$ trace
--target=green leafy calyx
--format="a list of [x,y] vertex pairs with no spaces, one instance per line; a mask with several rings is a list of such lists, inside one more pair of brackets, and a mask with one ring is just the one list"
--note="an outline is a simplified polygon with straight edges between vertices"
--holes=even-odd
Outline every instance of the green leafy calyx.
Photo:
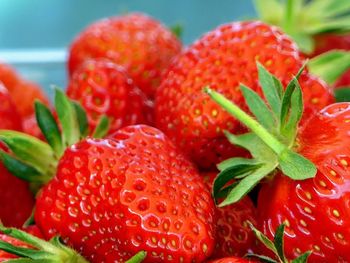
[[[242,93],[251,112],[255,118],[246,113],[233,103],[220,94],[206,87],[205,92],[215,101],[234,117],[250,129],[251,132],[241,135],[235,135],[226,131],[225,133],[228,139],[231,143],[247,149],[252,155],[253,159],[237,158],[231,158],[219,164],[217,168],[221,171],[213,183],[213,194],[216,200],[219,198],[225,198],[219,206],[227,205],[238,201],[265,177],[277,169],[281,171],[287,176],[295,180],[302,180],[314,177],[317,171],[315,165],[304,157],[293,151],[299,122],[303,112],[302,92],[298,82],[298,78],[304,68],[302,68],[298,73],[290,82],[284,92],[282,85],[279,80],[268,72],[262,65],[258,63],[259,81],[263,91],[267,103],[254,91],[241,84]],[[233,180],[233,184],[227,185]]]
[[309,1],[305,0],[288,0],[284,1],[276,0],[255,0],[255,6],[260,18],[265,22],[279,26],[296,41],[301,50],[305,53],[312,53],[314,49],[315,43],[313,36],[324,33],[329,33],[329,32],[341,34],[350,32],[350,1],[346,0],[313,0]]
[[[86,113],[80,105],[70,100],[60,89],[55,89],[55,106],[60,126],[51,112],[45,105],[40,102],[35,102],[35,110],[37,122],[47,142],[44,142],[32,136],[19,132],[7,130],[0,130],[0,139],[13,153],[9,154],[0,149],[0,159],[9,171],[16,176],[24,180],[42,185],[47,183],[55,175],[58,162],[66,148],[76,143],[86,137],[89,133]],[[95,136],[99,138],[103,137],[107,134],[109,127],[109,121],[106,117],[102,117],[100,123],[92,133]]]
[[275,259],[265,256],[254,254],[247,254],[246,256],[250,258],[257,258],[260,262],[275,263],[306,263],[308,259],[312,252],[308,251],[291,261],[286,258],[284,251],[284,240],[285,226],[286,225],[282,224],[276,228],[274,239],[272,242],[270,239],[257,229],[249,222],[249,226],[254,233],[258,240],[268,249],[275,255]]

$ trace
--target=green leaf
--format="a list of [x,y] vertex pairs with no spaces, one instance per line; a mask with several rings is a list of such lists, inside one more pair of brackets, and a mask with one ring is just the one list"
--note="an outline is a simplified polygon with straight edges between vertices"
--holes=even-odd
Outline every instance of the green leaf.
[[272,251],[274,254],[278,256],[278,254],[275,246],[273,242],[265,235],[260,231],[253,226],[249,221],[248,223],[251,229],[254,233],[256,237],[257,237],[259,241],[263,243],[265,247]]
[[9,172],[15,176],[23,180],[25,180],[31,182],[38,182],[43,183],[47,181],[43,179],[43,178],[42,174],[34,168],[22,162],[1,150],[0,151],[0,159],[1,161]]
[[238,164],[257,164],[258,162],[254,159],[249,159],[237,157],[233,157],[225,160],[218,164],[217,167],[219,171],[222,171],[232,166],[234,166]]
[[350,102],[350,86],[348,87],[340,87],[335,89],[334,91],[335,97],[337,102]]
[[281,134],[287,138],[289,143],[294,141],[297,131],[297,127],[302,116],[303,112],[303,100],[301,88],[298,82],[296,82],[295,88],[292,94],[291,99],[291,105],[289,111],[289,117],[286,123],[282,123],[281,130]]
[[0,249],[14,255],[25,257],[31,257],[35,259],[40,256],[42,257],[45,252],[42,252],[32,249],[25,248],[21,247],[17,247],[4,241],[0,240]]
[[37,171],[43,174],[47,174],[48,173],[53,174],[54,167],[57,163],[54,152],[49,145],[36,138],[26,134],[14,131],[4,130],[0,130],[0,140],[4,142],[11,150],[16,156],[16,158],[29,165],[34,167]]
[[102,138],[106,136],[109,130],[110,124],[109,118],[107,116],[103,115],[100,119],[98,124],[95,129],[92,136],[94,138]]
[[346,71],[350,69],[350,51],[342,51],[338,50],[336,51],[331,51],[318,56],[310,60],[309,65],[310,72],[320,77],[329,84],[334,84]]
[[51,112],[45,105],[38,101],[36,101],[35,104],[35,111],[37,122],[39,126],[47,141],[50,145],[58,158],[62,156],[64,149],[62,144],[62,140],[59,128],[58,127],[55,119]]
[[222,188],[231,180],[237,177],[242,175],[246,175],[252,172],[257,169],[261,166],[261,164],[253,163],[237,163],[236,165],[229,167],[223,171],[219,173],[217,177],[215,179],[213,185],[213,196],[216,198],[221,189]]
[[315,177],[317,170],[316,166],[310,161],[301,155],[298,154],[294,152],[289,149],[285,149],[285,151],[280,155],[278,159],[280,167],[283,173],[294,180],[302,180]]
[[250,110],[257,119],[265,128],[270,129],[271,129],[276,126],[275,124],[275,120],[270,110],[266,105],[259,95],[252,90],[247,87],[243,85],[240,86],[240,87],[247,104]]
[[309,1],[309,4],[304,8],[305,12],[305,14],[310,14],[314,16],[316,15],[319,19],[317,20],[321,20],[325,18],[330,18],[345,14],[349,12],[350,10],[350,2],[347,0],[312,0],[314,1]]
[[260,85],[262,88],[264,95],[270,106],[272,110],[275,114],[275,116],[279,116],[279,110],[280,112],[282,94],[283,90],[281,82],[265,69],[264,66],[257,62],[258,71],[259,77],[259,81]]
[[139,252],[131,258],[124,263],[139,263],[141,262],[146,258],[147,254],[145,251],[141,251]]
[[[285,126],[286,122],[286,120],[291,109],[292,101],[292,96],[294,92],[296,87],[299,86],[298,80],[295,76],[288,85],[284,94],[280,111],[280,121],[281,129]],[[301,108],[301,112],[303,109],[304,108]]]
[[276,168],[277,164],[278,163],[271,163],[269,164],[263,165],[244,178],[238,182],[236,186],[232,189],[223,202],[219,204],[219,208],[239,201],[260,182],[262,178],[266,176]]
[[310,251],[308,251],[306,252],[297,258],[292,261],[292,263],[307,263],[309,256],[313,253]]
[[282,261],[283,262],[288,262],[285,256],[284,251],[284,234],[285,226],[286,225],[282,224],[281,225],[280,224],[276,230],[274,238],[274,245],[276,249],[277,254]]
[[305,54],[310,54],[314,51],[315,47],[315,42],[313,37],[306,33],[298,32],[292,32],[294,33],[290,33],[290,35],[297,44],[297,45],[301,51]]
[[179,39],[182,39],[183,35],[184,29],[183,25],[179,23],[176,24],[170,27],[171,32]]
[[74,101],[73,102],[73,103],[77,116],[79,127],[80,131],[81,139],[85,137],[89,134],[89,129],[87,116],[85,111],[81,105],[78,102]]
[[254,158],[256,160],[253,162],[262,163],[272,163],[277,162],[277,158],[276,154],[272,151],[270,147],[265,144],[258,136],[253,133],[248,133],[236,136],[226,131],[224,131],[224,133],[228,139],[230,143],[244,148],[248,150]]
[[72,145],[80,140],[80,127],[79,127],[77,114],[72,102],[71,102],[61,89],[55,88],[55,106],[62,128],[63,138],[63,142],[64,146],[68,146]]
[[[259,16],[263,21],[277,25],[278,25],[281,20],[282,20],[283,14],[282,4],[277,0],[254,0],[254,6]],[[275,10],[272,13],[271,10]]]

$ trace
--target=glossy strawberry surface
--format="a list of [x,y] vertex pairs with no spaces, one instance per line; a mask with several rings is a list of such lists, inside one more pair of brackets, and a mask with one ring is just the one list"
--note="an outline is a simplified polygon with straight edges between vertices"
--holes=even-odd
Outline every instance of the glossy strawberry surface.
[[97,125],[102,115],[109,117],[111,124],[110,133],[122,127],[129,125],[147,122],[149,108],[145,95],[137,88],[132,80],[126,74],[123,68],[107,60],[99,60],[88,60],[75,71],[68,84],[67,93],[70,98],[76,100],[83,106],[87,113],[90,129],[93,130]]
[[350,234],[350,221],[349,204],[350,194],[348,185],[350,181],[350,153],[349,149],[350,113],[350,103],[339,103],[328,106],[306,123],[300,130],[297,141],[297,151],[316,165],[317,171],[315,178],[299,181],[293,181],[280,174],[264,182],[258,200],[259,219],[261,227],[270,238],[273,234],[273,230],[280,224],[284,222],[286,226],[285,243],[285,251],[288,258],[293,258],[311,249],[312,253],[308,262],[350,262],[349,246]]
[[[156,117],[156,125],[172,139],[200,166],[205,168],[213,166],[221,160],[234,156],[244,156],[242,150],[229,144],[222,131],[227,129],[235,134],[245,132],[237,120],[231,117],[205,95],[203,89],[206,85],[218,91],[234,102],[240,107],[247,110],[243,97],[239,89],[239,84],[242,83],[261,93],[261,89],[258,84],[256,61],[262,63],[268,70],[279,78],[284,85],[296,74],[305,61],[299,52],[294,42],[277,28],[260,22],[237,22],[223,25],[208,33],[188,48],[172,63],[157,92],[155,109]],[[308,114],[320,109],[334,100],[325,83],[305,72],[301,78],[301,85],[303,90],[305,107]]]
[[86,139],[68,148],[59,162],[57,174],[51,182],[42,190],[37,199],[35,219],[47,238],[58,233],[65,240],[92,262],[123,262],[141,250],[148,252],[145,262],[201,262],[212,253],[214,246],[214,205],[209,192],[202,178],[191,163],[181,155],[171,142],[158,130],[148,126],[141,125],[122,128],[108,139]]
[[116,63],[125,67],[127,72],[134,81],[137,86],[148,96],[152,98],[159,84],[162,72],[168,65],[173,57],[179,53],[181,49],[181,44],[172,32],[159,22],[152,18],[140,13],[131,13],[123,16],[113,17],[95,22],[78,35],[71,45],[68,60],[68,69],[71,76],[83,61],[90,58],[106,58],[111,60]]
[[[256,226],[257,214],[256,208],[249,197],[246,197],[237,203],[228,206],[222,207],[216,209],[216,215],[217,219],[216,224],[216,243],[214,251],[210,258],[220,258],[226,256],[238,256],[242,257],[249,252],[252,252],[256,242],[257,241],[253,232],[247,223],[249,222]],[[210,189],[212,188],[212,184],[217,174],[216,172],[209,172],[207,173],[202,173]]]
[[252,261],[247,259],[236,257],[227,257],[225,258],[218,259],[210,261],[206,262],[208,263],[252,263],[257,261]]

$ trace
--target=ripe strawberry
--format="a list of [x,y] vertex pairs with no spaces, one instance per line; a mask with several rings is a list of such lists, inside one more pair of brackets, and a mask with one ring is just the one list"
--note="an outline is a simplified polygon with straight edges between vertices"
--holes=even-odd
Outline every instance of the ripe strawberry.
[[[92,262],[123,262],[141,250],[147,252],[146,262],[181,262],[202,261],[212,254],[214,246],[214,205],[209,192],[202,178],[192,164],[180,154],[173,144],[157,129],[143,125],[126,127],[119,130],[108,139],[80,138],[82,126],[68,118],[78,113],[71,102],[61,92],[57,91],[56,105],[66,105],[67,108],[56,107],[63,131],[63,138],[59,135],[57,126],[53,129],[54,124],[52,115],[48,118],[49,110],[41,104],[36,104],[39,123],[51,147],[40,141],[23,134],[0,131],[0,137],[15,153],[15,157],[7,156],[11,160],[17,160],[21,166],[26,168],[28,177],[47,185],[38,193],[34,220],[47,238],[58,234],[69,244]],[[30,147],[30,152],[19,146],[24,143]],[[16,167],[6,164],[13,169],[15,174],[19,174]],[[71,141],[62,143],[62,139]],[[66,144],[71,145],[64,150]],[[51,124],[46,127],[45,123]]]
[[22,120],[13,101],[8,92],[6,88],[0,83],[0,129],[21,130],[22,130]]
[[[216,245],[211,258],[217,258],[233,256],[243,256],[249,252],[252,252],[256,239],[247,222],[249,222],[256,226],[256,209],[249,197],[246,197],[239,202],[229,206],[218,208],[216,210],[216,216],[217,220],[216,227]],[[218,173],[213,172],[201,174],[206,181],[210,189],[212,188],[212,183]]]
[[264,183],[260,193],[258,201],[260,224],[268,235],[272,235],[271,229],[282,222],[286,222],[287,227],[285,240],[287,257],[297,256],[303,250],[314,250],[309,262],[345,262],[350,260],[347,241],[350,237],[349,225],[350,218],[347,212],[349,195],[347,191],[346,183],[350,180],[350,172],[348,165],[350,154],[347,146],[348,134],[350,127],[347,123],[350,115],[350,103],[340,103],[328,106],[308,122],[301,130],[298,136],[299,146],[298,152],[313,162],[318,169],[315,178],[303,181],[294,181],[280,174],[275,176],[273,180]]
[[[21,227],[31,214],[32,210],[34,206],[34,197],[29,188],[27,183],[14,176],[5,168],[0,161],[0,221],[6,226]],[[1,153],[0,155],[0,159],[1,161]],[[0,147],[1,150],[1,144]]]
[[[262,184],[258,200],[258,220],[261,227],[267,236],[272,237],[276,227],[284,222],[286,226],[286,236],[284,240],[286,258],[290,259],[301,255],[302,251],[313,251],[308,262],[346,262],[350,261],[347,242],[350,238],[350,232],[348,224],[350,218],[347,212],[349,196],[347,185],[350,181],[348,165],[350,161],[350,153],[347,145],[349,134],[350,103],[340,103],[329,105],[309,119],[309,121],[298,127],[302,112],[302,94],[296,77],[289,84],[285,93],[278,99],[276,91],[279,85],[273,84],[273,78],[263,67],[259,66],[260,83],[265,83],[265,95],[268,99],[269,106],[265,105],[260,97],[249,88],[241,86],[248,104],[260,124],[236,106],[219,94],[209,90],[208,93],[228,111],[251,129],[251,133],[240,136],[228,134],[230,141],[248,149],[252,152],[253,159],[231,159],[225,162],[225,167],[214,183],[214,195],[218,196],[225,193],[227,197],[221,205],[229,204],[238,200],[258,183],[264,176],[271,175]],[[233,178],[237,178],[236,185],[226,190],[222,189],[227,181]],[[252,108],[258,104],[259,110]]]
[[13,100],[17,107],[17,109],[22,118],[25,118],[33,114],[34,114],[34,101],[37,99],[46,105],[49,105],[49,100],[41,89],[41,87],[34,83],[21,78],[14,69],[10,66],[4,63],[0,63],[0,82],[2,82],[8,90]]
[[[254,90],[261,94],[261,89],[258,84],[257,80],[256,60],[261,62],[285,84],[297,73],[304,61],[300,55],[296,46],[288,37],[275,27],[259,22],[236,22],[221,26],[215,30],[205,35],[191,46],[172,63],[157,92],[155,109],[156,117],[156,125],[171,138],[200,166],[205,168],[213,166],[221,160],[233,156],[243,156],[242,151],[229,144],[223,133],[223,129],[236,133],[242,133],[244,130],[239,122],[223,111],[202,92],[204,86],[208,86],[218,91],[243,108],[247,109],[241,92],[238,87],[241,82],[249,86]],[[320,109],[334,100],[323,82],[305,72],[301,78],[301,82],[307,114]]]
[[42,90],[40,86],[35,83],[25,80],[21,80],[14,86],[8,89],[11,96],[17,107],[18,111],[23,118],[26,118],[34,114],[34,104],[35,100],[39,100],[46,105],[50,104],[48,99]]
[[235,257],[226,257],[228,258],[224,258],[208,261],[208,263],[252,263],[256,261],[253,261],[246,259]]
[[[350,17],[350,5],[343,3],[339,4],[339,0],[320,1],[316,0],[304,1],[291,1],[255,0],[257,10],[261,19],[266,22],[282,27],[284,31],[294,38],[303,52],[309,57],[314,57],[333,50],[343,50],[350,51],[350,30],[348,21]],[[334,83],[334,87],[350,86],[350,68]],[[284,15],[289,14],[288,18]]]
[[[0,221],[7,226],[14,226],[19,227],[23,225],[23,224],[30,215],[34,205],[34,199],[32,194],[30,191],[27,183],[15,177],[3,166],[1,153],[5,148],[0,141]],[[0,129],[17,130],[21,130],[21,119],[6,89],[0,83]]]
[[102,115],[108,116],[111,121],[110,132],[114,131],[122,127],[129,125],[146,122],[147,102],[143,93],[134,85],[132,80],[125,74],[123,68],[109,61],[108,60],[88,60],[81,65],[73,74],[69,82],[67,93],[70,98],[79,101],[86,111],[90,128],[94,129],[97,125]]
[[162,72],[168,65],[171,59],[181,51],[181,44],[172,32],[154,19],[141,13],[133,13],[122,16],[112,17],[98,21],[88,27],[78,35],[71,45],[69,55],[68,64],[69,74],[72,75],[82,62],[90,58],[105,58],[125,67],[128,74],[134,81],[137,86],[148,96],[152,98],[159,84]]
[[2,82],[5,86],[8,89],[15,86],[19,82],[20,78],[14,69],[10,66],[5,63],[1,62],[0,63],[0,82]]

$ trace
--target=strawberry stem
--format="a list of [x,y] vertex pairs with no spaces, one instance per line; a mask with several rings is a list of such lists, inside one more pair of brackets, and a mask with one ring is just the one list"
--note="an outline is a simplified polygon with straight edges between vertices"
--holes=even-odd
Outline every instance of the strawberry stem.
[[276,139],[270,132],[266,130],[263,126],[233,103],[227,99],[222,95],[212,90],[208,87],[204,88],[204,90],[209,96],[227,111],[234,116],[241,122],[250,129],[274,151],[278,155],[285,151],[287,147]]

